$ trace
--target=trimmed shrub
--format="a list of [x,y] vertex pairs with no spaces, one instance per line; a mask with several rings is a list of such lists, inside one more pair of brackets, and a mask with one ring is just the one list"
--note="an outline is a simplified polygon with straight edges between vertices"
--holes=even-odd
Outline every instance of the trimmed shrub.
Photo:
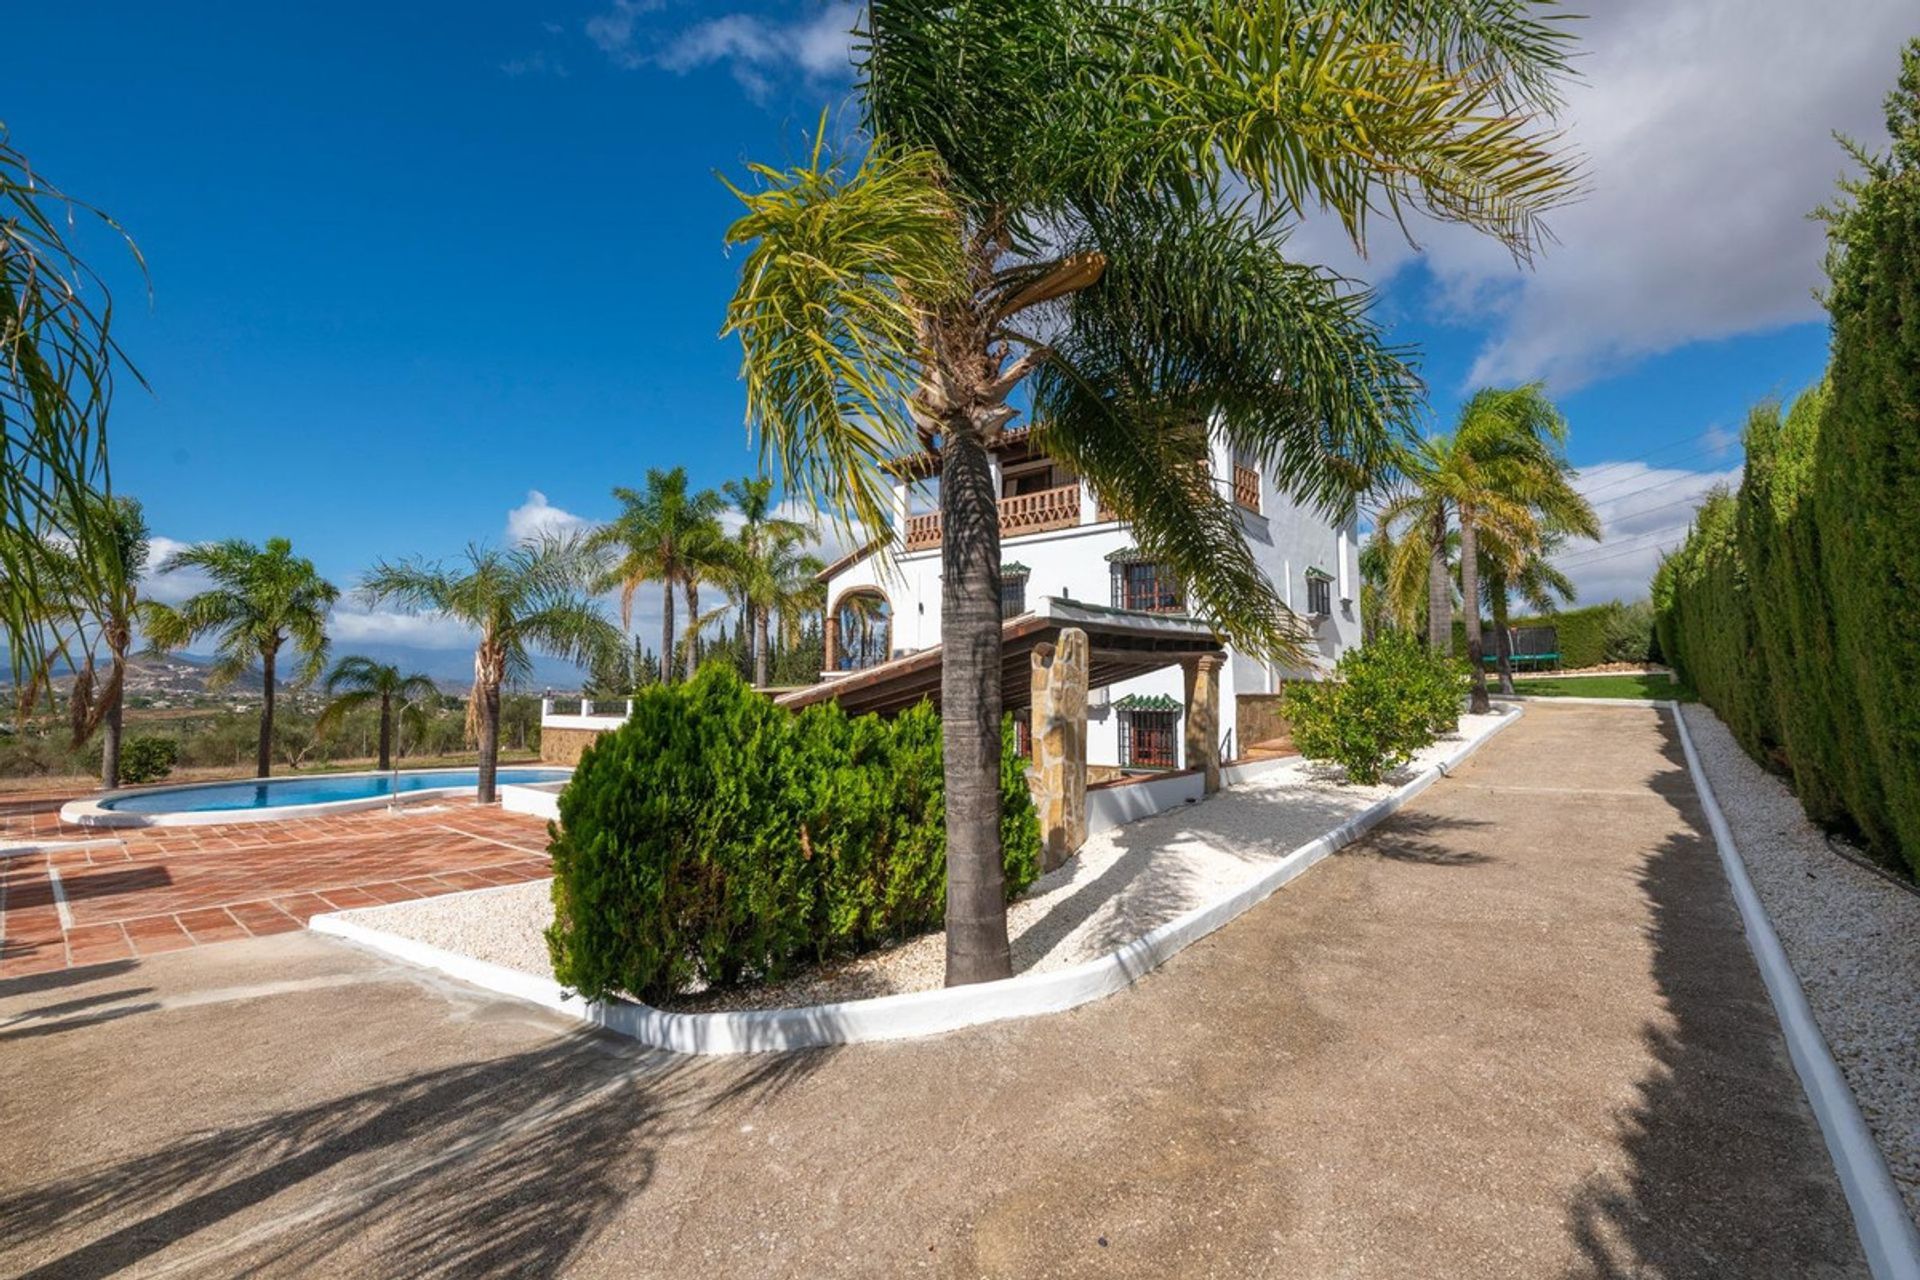
[[[556,919],[547,936],[557,980],[593,999],[623,993],[657,1003],[697,985],[722,986],[780,978],[806,962],[863,951],[940,925],[945,912],[945,843],[940,720],[926,704],[888,720],[848,716],[830,702],[794,715],[778,708],[722,665],[712,664],[686,685],[649,687],[636,697],[632,719],[588,748],[559,802],[561,824],[551,832]],[[1002,829],[1008,897],[1021,892],[1037,875],[1040,833],[1009,723],[1003,735]]]
[[[168,776],[179,761],[182,747],[176,738],[154,735],[137,735],[124,738],[121,745],[120,784],[135,785],[159,780]],[[98,774],[102,766],[104,750],[103,744],[97,739],[86,748],[84,759],[89,772]]]
[[137,784],[159,780],[169,775],[177,762],[180,750],[178,741],[170,737],[144,735],[130,737],[122,743],[120,761],[120,775],[122,783]]
[[1290,684],[1284,707],[1295,746],[1308,758],[1341,764],[1352,783],[1374,785],[1424,747],[1456,728],[1469,677],[1462,663],[1436,658],[1411,634],[1389,631],[1342,655],[1332,680]]
[[1653,637],[1653,613],[1650,601],[1639,601],[1631,604],[1616,604],[1605,620],[1601,662],[1609,663],[1643,663],[1653,659],[1656,650]]
[[1800,397],[1783,419],[1775,406],[1760,406],[1748,424],[1746,466],[1738,499],[1722,495],[1704,507],[1685,544],[1662,564],[1653,584],[1657,634],[1663,650],[1756,758],[1789,776],[1813,820],[1848,831],[1920,873],[1920,525],[1920,170],[1920,40],[1905,49],[1900,89],[1887,100],[1892,154],[1875,162],[1829,219],[1828,306],[1832,319],[1832,361],[1825,384]]

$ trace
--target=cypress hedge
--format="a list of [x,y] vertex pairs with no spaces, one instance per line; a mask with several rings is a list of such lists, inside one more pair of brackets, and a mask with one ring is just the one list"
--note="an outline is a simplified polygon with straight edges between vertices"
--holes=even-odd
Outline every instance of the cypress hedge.
[[[806,963],[868,949],[939,926],[945,911],[945,842],[940,724],[926,703],[891,719],[848,716],[831,702],[794,714],[777,707],[717,662],[684,685],[650,687],[635,698],[632,719],[587,748],[559,802],[561,822],[550,834],[556,919],[547,936],[557,980],[593,999],[624,993],[657,1003],[689,989],[777,979]],[[1039,830],[1009,721],[1003,736],[1002,833],[1009,898],[1038,876]]]
[[[1659,652],[1652,633],[1650,612],[1641,604],[1630,605],[1614,601],[1537,616],[1511,618],[1509,625],[1515,628],[1543,626],[1556,627],[1559,658],[1555,665],[1562,669],[1578,669],[1613,662],[1659,661]],[[1464,623],[1456,619],[1454,626],[1454,656],[1464,658],[1466,653]]]
[[1771,405],[1755,411],[1746,430],[1747,461],[1739,496],[1719,494],[1703,508],[1685,544],[1662,564],[1654,583],[1658,635],[1664,651],[1755,757],[1788,775],[1813,820],[1848,832],[1920,873],[1920,40],[1905,50],[1900,89],[1887,100],[1892,154],[1870,163],[1866,180],[1847,184],[1847,201],[1829,213],[1828,304],[1832,322],[1832,353],[1826,383],[1801,396],[1784,417]]

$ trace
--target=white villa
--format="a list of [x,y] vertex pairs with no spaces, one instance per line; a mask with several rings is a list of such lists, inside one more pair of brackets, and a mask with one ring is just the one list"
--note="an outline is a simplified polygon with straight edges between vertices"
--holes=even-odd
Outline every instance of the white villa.
[[[1128,525],[1107,512],[1090,486],[1057,462],[1030,447],[1027,429],[1006,431],[993,450],[1002,539],[1003,614],[1009,618],[1047,607],[1042,598],[1140,613],[1187,616],[1184,588],[1137,552]],[[1220,680],[1220,759],[1231,759],[1251,744],[1239,732],[1260,733],[1259,705],[1270,705],[1285,679],[1315,676],[1360,640],[1356,533],[1352,520],[1334,524],[1283,496],[1253,462],[1232,456],[1217,432],[1210,447],[1210,473],[1235,504],[1245,538],[1284,602],[1309,624],[1317,646],[1316,671],[1276,669],[1228,646]],[[870,545],[835,562],[821,576],[827,587],[826,679],[838,679],[940,643],[941,519],[933,499],[938,460],[930,454],[908,460],[895,471],[894,526],[904,535],[887,545]],[[1098,774],[1185,768],[1183,672],[1175,665],[1090,690],[1085,763]]]

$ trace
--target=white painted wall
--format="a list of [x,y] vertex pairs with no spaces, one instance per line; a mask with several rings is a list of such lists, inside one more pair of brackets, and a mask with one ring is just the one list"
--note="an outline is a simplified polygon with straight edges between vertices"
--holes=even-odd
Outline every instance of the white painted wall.
[[[1301,612],[1307,607],[1307,569],[1318,566],[1334,577],[1332,615],[1315,624],[1311,667],[1295,670],[1277,670],[1230,647],[1221,680],[1221,729],[1238,743],[1235,693],[1273,692],[1283,679],[1322,675],[1346,648],[1359,644],[1357,539],[1353,521],[1334,522],[1289,500],[1263,474],[1261,513],[1240,510],[1242,529],[1257,562],[1289,606]],[[1106,555],[1134,544],[1127,526],[1111,521],[1003,539],[1002,562],[1028,565],[1027,601],[1053,596],[1104,606],[1111,605],[1111,571]],[[829,607],[854,588],[875,587],[888,597],[893,617],[892,645],[896,656],[940,643],[940,547],[908,553],[890,549],[875,553],[837,573],[828,584]],[[1118,763],[1118,717],[1110,704],[1130,694],[1184,698],[1183,673],[1176,666],[1111,687],[1103,699],[1097,690],[1089,714],[1088,761],[1094,764]],[[1216,433],[1212,459],[1217,485],[1231,485],[1231,457]],[[904,483],[896,492],[897,511],[911,505]],[[1083,518],[1092,520],[1096,507],[1089,492],[1083,499]]]

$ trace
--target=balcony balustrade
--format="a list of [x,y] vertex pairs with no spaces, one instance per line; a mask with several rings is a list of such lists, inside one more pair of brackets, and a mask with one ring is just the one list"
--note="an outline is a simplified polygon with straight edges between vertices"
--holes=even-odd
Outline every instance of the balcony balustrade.
[[[1049,531],[1079,525],[1081,515],[1081,491],[1078,483],[1000,499],[998,504],[1000,531],[1003,537]],[[939,546],[942,539],[941,515],[937,512],[908,516],[905,543],[908,552]]]

